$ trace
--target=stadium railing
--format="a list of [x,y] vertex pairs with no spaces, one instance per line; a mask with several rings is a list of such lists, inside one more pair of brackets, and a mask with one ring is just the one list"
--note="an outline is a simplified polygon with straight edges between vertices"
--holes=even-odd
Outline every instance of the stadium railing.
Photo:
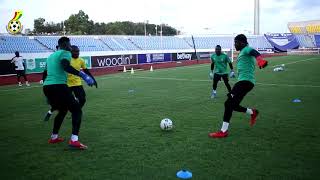
[[320,55],[320,48],[302,48],[300,49],[296,49],[288,50],[287,53],[289,55]]

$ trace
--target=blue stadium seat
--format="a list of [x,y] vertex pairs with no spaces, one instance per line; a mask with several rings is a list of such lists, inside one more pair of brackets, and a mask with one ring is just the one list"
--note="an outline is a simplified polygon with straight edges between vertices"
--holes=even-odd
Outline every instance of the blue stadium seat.
[[136,45],[129,39],[127,38],[129,37],[123,36],[115,36],[111,38],[113,39],[117,42],[123,47],[127,50],[140,50],[140,48]]
[[[193,49],[193,45],[191,37],[163,36],[164,37],[156,36],[86,36],[70,36],[72,46],[73,45],[77,45],[81,51],[119,51],[142,50],[164,50]],[[12,53],[16,51],[33,53],[46,52],[50,52],[55,51],[59,36],[37,36],[33,39],[28,37],[20,36],[0,36],[0,53]],[[198,49],[214,49],[217,44],[221,45],[224,48],[232,48],[233,44],[233,36],[199,36],[194,37],[197,50]],[[248,40],[250,45],[255,48],[273,48],[271,46],[264,36],[248,36]],[[299,42],[305,47],[314,47],[315,45],[310,37],[298,36]]]
[[[233,48],[233,37],[231,36],[207,36],[205,37],[194,37],[195,44],[197,49],[214,49],[216,45],[220,45],[222,48],[226,48],[228,49]],[[272,48],[271,44],[266,40],[264,36],[248,36],[248,43],[254,48]],[[192,38],[190,37],[186,37],[184,38],[189,44],[193,45]]]
[[300,45],[300,47],[311,48],[312,48],[316,47],[315,43],[313,39],[310,35],[304,34],[297,34],[296,37]]
[[27,53],[46,52],[50,52],[50,49],[47,48],[39,43],[35,40],[33,39],[29,39],[29,37],[19,36],[0,36],[1,41],[0,42],[0,53],[13,53],[16,51],[18,51],[23,53]]
[[164,37],[156,36],[132,36],[128,38],[131,40],[131,41],[142,49],[147,50],[159,50],[178,49],[191,49],[193,48],[189,45],[181,38],[176,37],[172,36],[162,36]]
[[[89,36],[74,36],[76,37],[71,36],[70,39],[72,45],[76,45],[79,47],[80,51],[111,51],[111,49],[98,39],[93,38],[95,37]],[[37,39],[37,40],[49,48],[55,51],[58,40],[61,37],[53,36],[40,36],[35,38]]]

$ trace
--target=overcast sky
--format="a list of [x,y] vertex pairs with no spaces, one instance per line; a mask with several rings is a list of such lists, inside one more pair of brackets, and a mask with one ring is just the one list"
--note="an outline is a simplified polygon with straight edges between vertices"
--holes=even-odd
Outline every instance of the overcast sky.
[[[60,22],[68,18],[72,14],[76,13],[81,10],[88,14],[91,20],[98,22],[126,21],[141,22],[147,20],[151,23],[165,23],[177,28],[183,32],[189,34],[229,34],[242,32],[245,30],[249,30],[253,31],[253,14],[254,0],[108,0],[12,0],[0,0],[0,33],[6,33],[6,24],[13,18],[14,10],[22,10],[23,14],[21,21],[25,28],[33,28],[33,19],[43,17],[47,21]],[[320,0],[260,0],[261,14],[261,33],[274,32],[288,32],[287,23],[291,21],[313,20],[320,19]]]

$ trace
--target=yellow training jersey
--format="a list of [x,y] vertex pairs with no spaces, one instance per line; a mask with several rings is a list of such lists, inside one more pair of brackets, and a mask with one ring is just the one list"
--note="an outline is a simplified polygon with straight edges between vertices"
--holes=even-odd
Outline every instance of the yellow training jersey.
[[[77,86],[81,86],[82,84],[81,78],[79,76],[71,75],[73,74],[68,74],[67,85],[70,87]],[[72,58],[70,62],[70,65],[77,70],[80,71],[80,69],[86,69],[86,65],[84,60],[81,58],[76,58],[78,59]]]

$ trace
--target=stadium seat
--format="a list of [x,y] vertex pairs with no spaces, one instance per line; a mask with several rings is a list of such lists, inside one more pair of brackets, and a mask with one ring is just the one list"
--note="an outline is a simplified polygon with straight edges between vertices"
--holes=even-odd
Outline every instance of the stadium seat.
[[[111,49],[98,39],[96,39],[92,36],[71,36],[70,38],[72,46],[73,45],[77,45],[80,49],[80,51],[111,51]],[[57,36],[38,36],[40,37],[36,37],[36,38],[39,42],[43,44],[49,48],[53,50],[55,50],[59,37]]]
[[131,40],[131,41],[142,49],[147,50],[159,50],[178,49],[192,49],[192,47],[185,42],[182,38],[171,36],[162,36],[164,37],[156,36],[132,36],[128,38]]
[[312,48],[316,47],[315,42],[316,41],[312,39],[312,35],[302,34],[297,34],[296,36],[298,41],[300,45],[300,47],[311,48]]
[[[164,37],[156,36],[87,36],[70,36],[72,46],[73,45],[77,45],[81,51],[119,51],[142,50],[164,50],[193,49],[193,43],[191,37],[163,36]],[[28,53],[53,52],[56,48],[57,42],[60,36],[36,36],[32,38],[21,36],[0,36],[0,53],[12,53],[18,50],[21,52]],[[214,49],[217,44],[221,45],[224,48],[232,48],[233,44],[233,36],[200,36],[198,37],[194,37],[195,43],[197,49]],[[264,36],[248,36],[248,40],[251,46],[255,48],[273,48],[271,46]]]
[[13,53],[16,51],[18,51],[23,53],[27,53],[46,52],[50,52],[50,49],[47,48],[39,43],[35,40],[33,39],[29,39],[29,37],[19,36],[0,36],[1,41],[0,42],[0,53]]
[[136,46],[128,39],[124,36],[103,36],[102,35],[101,40],[112,49],[117,51],[126,50],[138,50],[140,49]]
[[[209,36],[205,37],[194,37],[195,43],[197,49],[214,49],[216,45],[219,45],[223,47],[221,48],[226,48],[228,49],[233,48],[233,37],[231,36]],[[252,47],[257,48],[272,48],[271,44],[266,40],[264,36],[248,36],[248,42]],[[189,44],[193,46],[192,38],[190,37],[186,37],[185,39]]]

